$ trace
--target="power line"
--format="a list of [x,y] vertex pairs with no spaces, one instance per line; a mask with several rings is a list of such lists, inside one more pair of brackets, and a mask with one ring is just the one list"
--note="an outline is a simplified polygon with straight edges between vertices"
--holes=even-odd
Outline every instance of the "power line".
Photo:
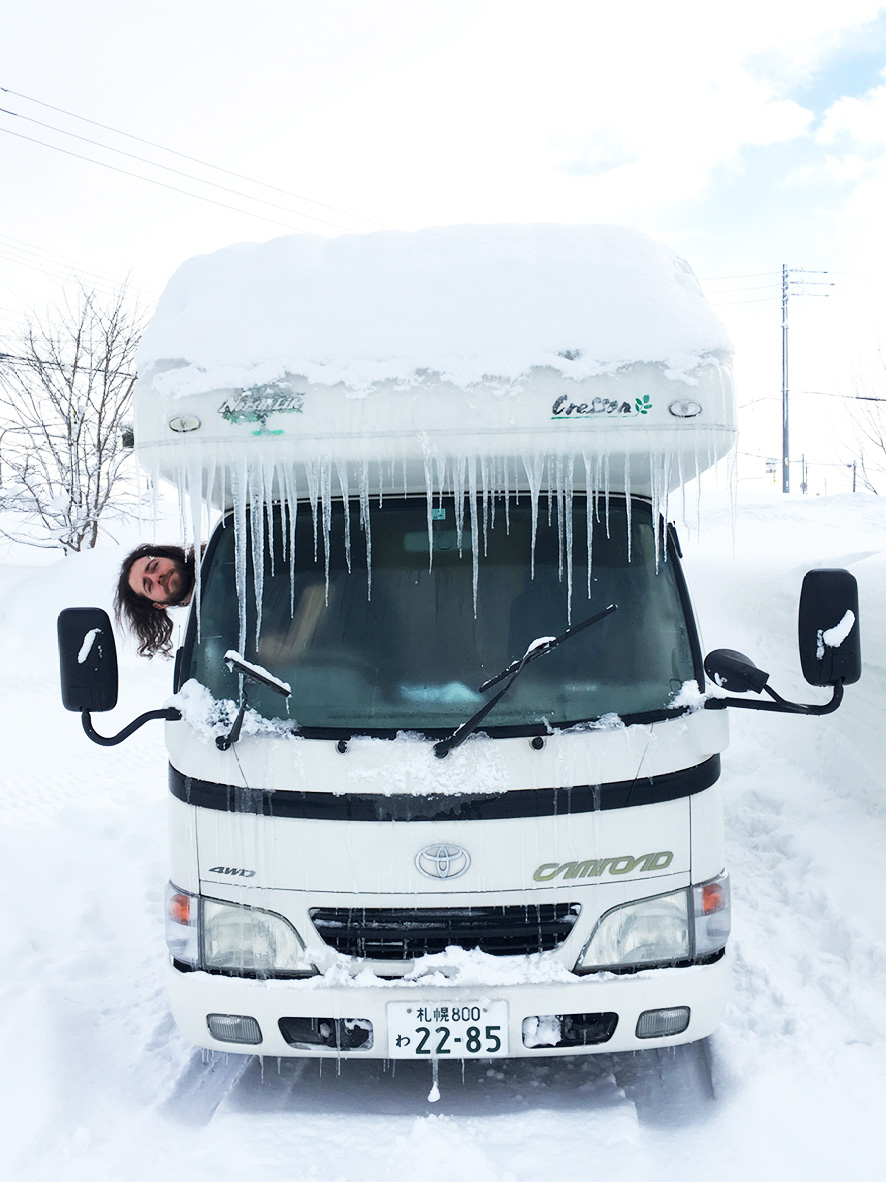
[[236,189],[197,177],[190,173],[102,143],[98,141],[63,129],[0,106],[0,112],[19,118],[51,131],[147,165],[152,168],[157,168],[200,184],[252,201],[304,218],[342,229],[349,229],[340,224],[259,197],[255,197]]
[[[374,219],[365,217],[291,191],[256,179],[176,150],[164,146],[153,141],[136,136],[121,130],[83,116],[5,87],[0,86],[0,92],[6,93],[90,125],[167,153],[180,158],[257,186],[280,193],[293,198],[348,217],[387,229],[396,228]],[[7,112],[33,122],[40,122],[15,112]],[[111,148],[106,145],[99,145],[107,148],[111,151],[121,151],[123,150]],[[54,130],[62,131],[48,124],[39,124],[43,126],[50,127]],[[308,214],[302,214],[298,211],[291,211],[305,217],[312,217]],[[247,197],[251,200],[264,201],[264,199]],[[215,185],[210,181],[201,181],[200,183]],[[61,131],[63,134],[74,135],[74,133]],[[169,166],[157,164],[157,167],[165,168]],[[267,204],[275,204],[270,202],[263,202]],[[132,155],[124,152],[123,155]],[[142,157],[133,157],[138,159]]]
[[[39,253],[30,258],[26,252],[23,258],[21,253],[16,253],[17,248],[8,246],[0,240],[0,257],[8,262],[37,271],[53,280],[67,280],[73,277],[81,277],[90,288],[107,295],[115,295],[123,285],[113,278],[81,267],[73,261],[66,262],[40,258]],[[156,301],[155,295],[139,287],[132,290],[151,300]]]
[[76,366],[72,363],[33,357],[21,356],[0,352],[0,364],[24,365],[28,368],[44,367],[62,370],[67,368],[93,374],[105,374],[109,376],[129,378],[134,381],[138,375],[126,371],[118,370],[108,370],[103,366],[96,367]]
[[[0,128],[5,133],[40,145],[62,153],[147,182],[246,216],[250,216],[290,230],[298,230],[301,228],[258,213],[241,209],[205,196],[199,195],[166,183],[72,151],[5,128]],[[348,228],[339,226],[342,230]],[[333,225],[337,223],[327,223]]]
[[715,306],[731,306],[756,303],[761,302],[771,302],[779,299],[779,295],[774,295],[767,297],[762,297],[746,300],[722,301],[718,301],[712,298],[708,299],[710,303]]
[[776,282],[763,285],[756,285],[748,287],[721,289],[718,291],[714,291],[710,294],[731,294],[734,292],[741,292],[777,289],[780,285]]
[[793,393],[806,395],[823,396],[853,401],[886,402],[886,398],[882,398],[855,394],[840,394],[835,392],[831,392],[800,390]]
[[778,271],[766,271],[768,272],[747,274],[707,277],[699,277],[701,281],[720,281],[736,279],[755,278],[762,277],[777,276],[781,273]]
[[53,251],[16,239],[4,234],[0,233],[0,248],[19,251],[27,255],[33,255],[50,265],[70,267],[81,273],[88,273],[93,276],[113,283],[117,281],[115,276],[108,272],[92,267],[88,267],[58,252]]

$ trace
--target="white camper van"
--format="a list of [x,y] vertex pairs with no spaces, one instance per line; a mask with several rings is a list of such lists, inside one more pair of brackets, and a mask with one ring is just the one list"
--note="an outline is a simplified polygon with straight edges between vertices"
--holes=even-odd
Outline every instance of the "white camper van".
[[[198,1046],[242,1053],[432,1059],[575,1054],[670,1045],[706,1037],[720,1021],[727,989],[730,906],[719,779],[729,704],[806,712],[830,711],[858,672],[857,600],[846,572],[815,572],[801,609],[801,652],[808,681],[833,687],[831,702],[806,707],[782,701],[746,657],[724,650],[709,657],[710,690],[667,498],[729,452],[735,435],[729,344],[688,267],[662,246],[620,227],[476,227],[320,240],[304,235],[191,260],[172,280],[142,347],[134,420],[139,460],[153,480],[172,480],[188,503],[194,545],[205,548],[170,704],[146,717],[166,717],[171,848],[167,917],[170,1003],[181,1032]],[[69,609],[59,623],[65,704],[89,718],[116,701],[116,667],[108,618],[90,609]],[[204,539],[207,511],[218,521]]]

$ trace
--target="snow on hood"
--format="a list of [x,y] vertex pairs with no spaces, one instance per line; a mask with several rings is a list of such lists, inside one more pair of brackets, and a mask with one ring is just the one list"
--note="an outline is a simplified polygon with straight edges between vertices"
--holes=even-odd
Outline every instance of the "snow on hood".
[[732,352],[724,327],[708,306],[691,268],[668,248],[636,230],[618,226],[546,225],[446,226],[409,233],[384,232],[327,238],[298,233],[261,244],[241,244],[186,261],[172,277],[140,346],[137,368],[159,393],[172,397],[274,381],[289,373],[327,387],[338,383],[363,392],[384,379],[408,382],[429,371],[464,388],[493,376],[511,382],[536,366],[550,366],[571,378],[584,378],[636,362],[662,363],[673,376],[686,375],[708,356]]

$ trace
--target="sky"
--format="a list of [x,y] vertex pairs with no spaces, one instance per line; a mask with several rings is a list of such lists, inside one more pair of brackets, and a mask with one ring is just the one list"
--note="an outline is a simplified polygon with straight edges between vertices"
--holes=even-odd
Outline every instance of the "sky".
[[857,451],[847,394],[886,395],[886,373],[877,349],[886,332],[886,1],[746,0],[741,6],[695,2],[602,4],[594,0],[424,0],[218,0],[211,6],[167,0],[136,6],[100,0],[36,0],[6,12],[0,59],[0,352],[28,312],[54,298],[73,269],[100,287],[128,280],[149,306],[183,259],[234,243],[301,231],[330,235],[462,223],[543,222],[626,224],[655,235],[690,261],[734,338],[740,407],[739,485],[778,488],[765,462],[781,454],[781,268],[789,271],[792,490],[799,490],[804,455],[810,493],[849,491]]

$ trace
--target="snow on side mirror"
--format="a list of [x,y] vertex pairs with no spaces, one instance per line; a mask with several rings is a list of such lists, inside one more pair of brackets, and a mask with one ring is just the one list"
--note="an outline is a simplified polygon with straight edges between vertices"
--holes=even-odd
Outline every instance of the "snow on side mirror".
[[105,611],[95,608],[69,608],[63,610],[58,617],[58,638],[62,702],[67,710],[81,712],[101,712],[113,709],[117,705],[118,687],[118,672],[116,647],[109,617]]
[[811,570],[805,575],[801,591],[798,628],[800,657],[804,679],[813,686],[833,686],[840,683],[851,684],[859,680],[861,673],[858,592],[856,580],[848,571],[840,569]]
[[768,682],[769,674],[757,668],[751,660],[743,654],[735,650],[719,649],[709,653],[704,662],[705,672],[709,679],[721,688],[734,693],[742,693],[750,691],[760,693]]

